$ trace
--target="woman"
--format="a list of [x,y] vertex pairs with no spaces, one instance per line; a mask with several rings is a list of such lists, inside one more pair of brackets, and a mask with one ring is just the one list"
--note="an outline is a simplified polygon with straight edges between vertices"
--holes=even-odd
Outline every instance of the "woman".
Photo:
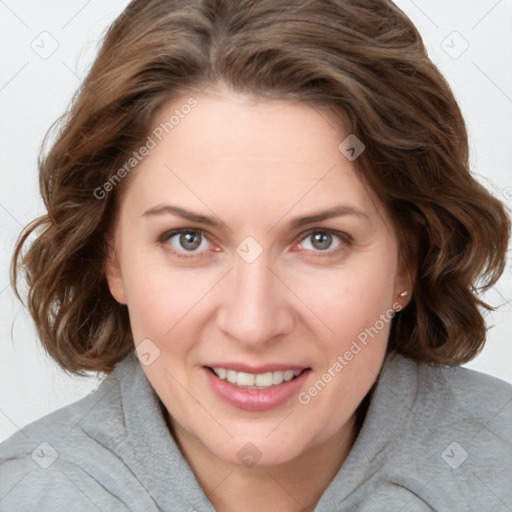
[[[35,221],[20,238],[13,260],[13,277],[24,268],[30,288],[28,304],[47,352],[66,370],[79,374],[91,369],[108,375],[95,393],[34,423],[1,444],[1,510],[316,510],[500,510],[512,505],[509,485],[512,387],[503,381],[457,366],[470,360],[484,347],[486,331],[480,292],[492,286],[503,272],[510,224],[502,204],[478,184],[469,173],[467,135],[462,115],[446,82],[428,58],[417,30],[398,8],[386,0],[339,2],[134,0],[112,26],[54,144],[41,163],[41,186],[49,214]],[[21,258],[28,235],[37,230],[38,236]]]

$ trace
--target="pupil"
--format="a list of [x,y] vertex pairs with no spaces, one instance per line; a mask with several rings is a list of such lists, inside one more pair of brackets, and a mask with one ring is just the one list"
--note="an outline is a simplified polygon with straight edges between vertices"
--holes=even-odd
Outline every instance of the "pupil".
[[[197,233],[193,232],[188,232],[186,233],[182,233],[180,237],[180,243],[184,249],[191,250],[195,249],[199,246],[201,241],[199,236],[197,236]],[[195,242],[194,240],[195,237]]]
[[331,245],[332,237],[331,235],[327,233],[322,233],[320,232],[313,235],[313,245],[318,249],[323,250],[321,249],[326,249]]

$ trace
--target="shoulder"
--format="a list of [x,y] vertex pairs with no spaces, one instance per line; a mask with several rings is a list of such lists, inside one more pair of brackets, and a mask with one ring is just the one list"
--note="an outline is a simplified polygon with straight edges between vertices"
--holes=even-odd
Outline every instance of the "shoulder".
[[471,369],[458,366],[443,367],[420,364],[418,368],[418,382],[419,392],[426,397],[430,397],[431,405],[423,408],[425,412],[431,411],[442,421],[441,425],[465,424],[470,425],[475,434],[481,434],[484,429],[491,435],[493,442],[499,445],[512,445],[512,430],[510,426],[512,422],[512,384],[487,374]]
[[[435,366],[416,362],[397,354],[392,354],[386,361],[382,378],[382,384],[385,388],[384,395],[391,394],[397,406],[408,411],[408,419],[404,427],[404,433],[416,437],[419,432],[436,436],[436,440],[443,435],[462,438],[471,439],[472,450],[474,457],[479,453],[502,452],[509,451],[512,445],[512,384],[487,374],[471,369],[459,366]],[[511,459],[505,459],[502,463],[511,464]],[[389,403],[392,400],[388,397],[383,400]]]
[[[32,457],[34,451],[40,443],[52,446],[54,450],[60,448],[59,456],[65,457],[68,451],[70,456],[77,454],[76,448],[76,442],[78,438],[82,441],[86,442],[89,436],[80,428],[81,422],[87,418],[90,413],[97,414],[108,410],[113,414],[111,423],[115,423],[120,409],[119,390],[119,384],[115,376],[111,376],[103,381],[96,390],[83,398],[52,412],[41,418],[21,428],[14,434],[0,444],[0,460],[3,461],[26,455]],[[52,450],[48,449],[48,453]]]
[[[395,434],[391,440],[388,461],[391,465],[390,480],[393,484],[409,490],[432,506],[439,507],[453,506],[455,510],[489,510],[489,504],[512,503],[512,494],[509,480],[512,473],[512,385],[498,378],[470,369],[458,366],[448,367],[420,364],[398,355],[392,355],[386,362],[383,383],[393,397],[383,401],[388,404],[393,403],[396,411],[401,410],[401,425],[395,425]],[[388,415],[388,420],[392,425],[392,418]]]
[[[70,510],[83,511],[95,509],[118,511],[133,510],[124,498],[118,482],[135,489],[140,485],[111,446],[106,446],[100,439],[115,439],[117,443],[123,443],[126,436],[119,379],[113,374],[103,381],[95,391],[83,398],[67,406],[57,410],[24,427],[0,444],[0,512],[39,510]],[[147,510],[154,510],[151,504],[147,504]]]
[[388,358],[385,365],[386,374],[384,379],[386,387],[395,384],[395,391],[409,399],[414,411],[423,416],[436,415],[437,419],[450,424],[460,421],[469,421],[492,428],[498,437],[509,443],[512,441],[512,431],[508,428],[512,419],[512,384],[487,374],[471,369],[459,366],[436,366],[418,363],[393,352]]

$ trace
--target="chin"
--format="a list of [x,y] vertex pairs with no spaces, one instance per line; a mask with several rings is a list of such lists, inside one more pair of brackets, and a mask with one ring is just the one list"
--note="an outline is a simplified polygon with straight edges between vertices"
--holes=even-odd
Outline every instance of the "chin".
[[[227,463],[239,466],[254,467],[276,466],[286,464],[301,456],[306,451],[309,444],[299,432],[295,430],[292,438],[287,431],[278,433],[275,423],[270,427],[257,432],[252,429],[243,435],[237,435],[228,442],[220,440],[215,444],[205,443],[206,448],[218,458]],[[273,428],[277,431],[272,433]]]

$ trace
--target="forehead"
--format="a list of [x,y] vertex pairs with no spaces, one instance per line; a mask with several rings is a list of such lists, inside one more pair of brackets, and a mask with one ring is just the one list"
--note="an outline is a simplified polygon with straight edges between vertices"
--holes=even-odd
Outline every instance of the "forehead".
[[[176,98],[161,109],[155,121],[151,135],[157,144],[137,167],[128,194],[145,208],[179,199],[204,210],[205,201],[213,205],[219,213],[235,212],[261,213],[262,201],[274,215],[283,215],[292,207],[304,210],[348,204],[370,212],[375,211],[375,198],[356,174],[354,163],[348,160],[337,148],[348,134],[341,122],[331,111],[318,109],[300,101],[264,99],[223,90],[217,90],[204,93],[193,93]],[[193,96],[195,104],[194,108],[183,108]]]
[[[335,150],[339,138],[343,132],[331,113],[322,112],[302,102],[287,100],[268,100],[227,92],[212,92],[208,94],[194,95],[198,105],[172,130],[172,140],[168,142],[175,149],[180,145],[186,144],[187,148],[195,145],[194,159],[199,164],[206,164],[213,160],[236,158],[254,158],[298,160],[311,163],[323,161],[322,155],[318,153],[318,137],[324,140],[323,149],[333,144]],[[166,106],[160,113],[157,123],[164,123],[172,113],[187,101],[187,96],[182,96]],[[189,140],[192,130],[194,134],[194,141]]]

